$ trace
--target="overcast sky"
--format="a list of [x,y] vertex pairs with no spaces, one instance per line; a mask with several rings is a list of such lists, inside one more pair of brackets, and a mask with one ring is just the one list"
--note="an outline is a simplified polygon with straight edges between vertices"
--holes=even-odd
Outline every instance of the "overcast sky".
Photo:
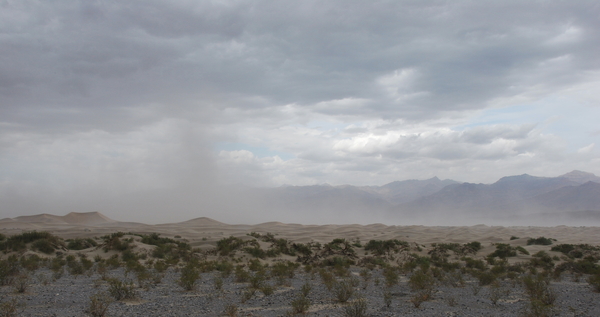
[[175,192],[184,196],[208,190],[214,184],[241,184],[257,186],[328,184],[380,185],[396,180],[438,178],[490,184],[503,176],[527,173],[538,176],[557,176],[575,169],[600,174],[600,3],[593,1],[208,1],[99,0],[61,1],[0,0],[0,193],[2,213],[11,216],[24,213],[101,210],[117,210],[123,195],[134,197],[156,192]]

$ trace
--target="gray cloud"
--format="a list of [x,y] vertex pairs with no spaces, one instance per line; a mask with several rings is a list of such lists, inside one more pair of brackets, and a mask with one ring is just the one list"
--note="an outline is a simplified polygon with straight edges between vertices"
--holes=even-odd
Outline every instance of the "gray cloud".
[[[76,188],[87,191],[86,198],[99,188],[117,186],[121,192],[157,191],[181,192],[181,188],[205,188],[206,184],[226,182],[268,185],[330,183],[378,184],[399,179],[443,176],[472,181],[493,181],[495,177],[524,172],[554,175],[560,160],[570,159],[563,168],[594,171],[597,149],[588,145],[600,142],[590,122],[570,123],[570,130],[552,123],[577,108],[591,118],[599,113],[595,93],[600,82],[600,37],[599,6],[592,2],[530,2],[514,1],[478,2],[416,1],[412,2],[310,1],[231,1],[209,2],[179,1],[40,1],[1,2],[0,7],[0,169],[0,185],[5,197],[18,197],[10,193],[40,192],[47,197],[67,195]],[[511,108],[562,99],[562,109],[519,116]],[[290,159],[245,150],[251,147],[286,154]],[[237,150],[219,150],[223,141],[240,145]],[[570,153],[566,143],[579,139],[578,153]],[[11,204],[13,210],[34,210],[18,201]],[[489,111],[499,111],[497,118],[481,117]],[[81,199],[80,207],[97,198]]]

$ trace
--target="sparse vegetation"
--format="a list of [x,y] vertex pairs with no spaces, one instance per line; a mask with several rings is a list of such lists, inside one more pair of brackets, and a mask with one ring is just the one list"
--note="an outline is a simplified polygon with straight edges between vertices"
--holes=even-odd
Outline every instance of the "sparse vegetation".
[[[4,258],[0,258],[0,285],[10,285],[15,291],[12,296],[38,292],[30,277],[34,277],[38,284],[47,285],[64,275],[70,278],[85,278],[97,272],[101,278],[92,281],[97,293],[90,296],[86,312],[92,316],[105,316],[112,301],[136,299],[137,295],[161,283],[163,276],[168,276],[167,282],[174,280],[186,291],[195,291],[201,273],[209,273],[213,281],[207,289],[215,290],[210,299],[230,300],[232,283],[239,297],[241,309],[231,303],[221,312],[228,316],[237,316],[249,306],[255,305],[253,298],[268,301],[267,297],[294,289],[298,294],[290,303],[289,315],[307,314],[311,305],[311,290],[316,288],[320,294],[323,286],[329,290],[338,310],[335,314],[346,316],[366,316],[368,302],[358,295],[360,288],[375,292],[381,296],[378,300],[391,313],[395,312],[394,298],[398,295],[400,276],[407,276],[411,293],[408,299],[417,309],[436,295],[436,283],[448,287],[469,287],[474,295],[485,298],[494,305],[508,305],[507,297],[512,287],[522,283],[529,302],[522,313],[526,316],[548,316],[552,313],[557,296],[550,284],[550,276],[559,282],[562,272],[571,272],[574,279],[586,280],[594,291],[600,292],[600,248],[583,244],[560,244],[544,248],[536,247],[526,248],[537,251],[532,255],[523,247],[500,243],[494,244],[495,250],[487,256],[477,255],[483,246],[477,241],[466,243],[434,243],[428,246],[396,240],[372,240],[362,245],[359,240],[335,239],[328,243],[295,243],[272,234],[251,233],[248,237],[230,237],[219,240],[214,250],[193,249],[183,238],[169,239],[156,234],[142,234],[118,232],[98,238],[77,238],[64,241],[50,233],[33,231],[7,237],[0,236]],[[451,307],[457,306],[457,298],[445,290],[439,296]],[[85,256],[95,247],[104,249],[108,254]],[[52,272],[46,275],[35,272],[44,267]],[[298,275],[306,279],[303,285],[293,280]],[[11,310],[12,301],[3,300],[1,304]],[[548,245],[541,236],[533,244]],[[521,254],[517,262],[506,259]],[[405,302],[407,297],[399,297],[399,303]],[[556,257],[551,251],[563,253]],[[140,243],[148,245],[140,248]]]
[[100,292],[90,296],[90,301],[88,311],[89,314],[94,317],[104,317],[110,305],[113,301],[109,293],[105,292]]

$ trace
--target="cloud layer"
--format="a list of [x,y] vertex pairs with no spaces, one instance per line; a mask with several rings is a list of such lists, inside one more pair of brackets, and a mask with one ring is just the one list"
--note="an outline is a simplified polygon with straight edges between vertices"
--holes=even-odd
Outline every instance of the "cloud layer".
[[[59,1],[45,2],[24,0],[0,2],[0,190],[8,215],[64,209],[99,208],[118,210],[124,193],[181,192],[181,187],[206,192],[213,184],[241,184],[265,186],[314,184],[318,183],[370,185],[411,178],[452,178],[460,181],[491,182],[504,175],[527,173],[551,177],[576,169],[600,174],[599,144],[600,91],[600,6],[593,2],[538,2],[504,1],[475,3],[468,1],[369,2],[353,1],[206,1]],[[207,203],[202,195],[192,198],[185,196],[189,206]],[[133,210],[136,203],[122,203]]]

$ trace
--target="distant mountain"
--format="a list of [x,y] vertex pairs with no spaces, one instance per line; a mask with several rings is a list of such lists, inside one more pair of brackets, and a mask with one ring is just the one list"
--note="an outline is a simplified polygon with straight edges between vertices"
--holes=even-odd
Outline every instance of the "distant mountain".
[[592,181],[590,182],[600,183],[600,177],[597,176],[592,173],[583,172],[583,171],[574,170],[574,171],[568,173],[560,176],[558,177],[566,178],[570,180],[571,181],[581,184],[582,184]]
[[481,214],[486,214],[496,210],[496,206],[502,206],[513,202],[522,200],[563,187],[578,184],[565,178],[554,178],[536,177],[525,174],[516,176],[503,177],[492,185],[467,183],[450,185],[431,195],[420,198],[408,203],[400,205],[397,209],[402,212],[415,213],[430,213],[460,211],[461,213],[470,212]]
[[600,211],[600,183],[590,181],[578,186],[569,186],[536,196],[526,201],[520,203],[521,206],[525,206],[530,210],[539,210],[543,212],[555,212],[553,213],[568,211]]
[[448,185],[459,184],[459,182],[452,180],[441,180],[435,177],[425,180],[409,180],[392,182],[382,186],[371,186],[359,187],[368,192],[374,193],[393,204],[399,204],[404,203],[426,196],[433,194],[437,192]]
[[525,174],[521,175],[504,177],[492,184],[473,184],[469,183],[449,185],[435,193],[391,208],[389,215],[396,218],[413,219],[433,219],[454,216],[454,219],[469,219],[474,221],[492,223],[496,219],[511,220],[524,219],[534,219],[533,214],[545,214],[545,221],[550,221],[548,214],[558,217],[560,213],[562,221],[566,217],[575,217],[585,211],[588,216],[600,210],[600,178],[592,174],[579,171],[574,171],[558,177],[537,177]]

